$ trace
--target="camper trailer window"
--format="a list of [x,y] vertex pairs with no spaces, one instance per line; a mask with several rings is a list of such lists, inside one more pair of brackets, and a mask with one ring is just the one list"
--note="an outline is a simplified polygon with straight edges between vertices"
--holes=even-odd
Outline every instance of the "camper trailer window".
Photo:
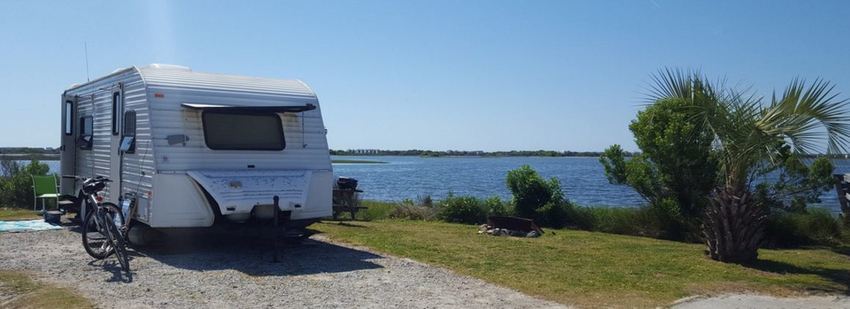
[[216,150],[283,150],[286,146],[280,117],[274,113],[245,113],[204,111],[203,116],[204,137],[208,148]]
[[118,118],[120,114],[119,113],[119,107],[120,93],[118,92],[114,92],[112,98],[112,134],[116,136],[119,132],[119,127]]
[[73,102],[69,100],[65,102],[65,106],[64,115],[65,113],[64,122],[64,131],[65,135],[72,135],[73,131]]
[[133,153],[135,150],[136,122],[136,111],[128,111],[124,113],[124,117],[123,121],[124,125],[122,135],[120,146],[120,151],[127,153]]
[[80,131],[78,141],[80,149],[92,149],[93,143],[93,116],[80,117]]

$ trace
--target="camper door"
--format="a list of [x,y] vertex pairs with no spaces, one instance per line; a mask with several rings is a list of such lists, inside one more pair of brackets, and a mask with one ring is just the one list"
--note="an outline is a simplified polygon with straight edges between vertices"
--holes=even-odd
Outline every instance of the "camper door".
[[[60,175],[76,175],[76,136],[75,127],[77,112],[77,100],[76,96],[72,96],[62,95],[61,141],[60,146]],[[61,177],[60,192],[63,194],[76,195],[76,186],[74,178],[67,178]]]
[[110,103],[109,107],[110,113],[110,131],[109,135],[110,147],[110,156],[109,154],[110,165],[109,178],[113,181],[109,186],[109,200],[117,204],[121,196],[121,188],[122,160],[123,154],[120,149],[122,126],[122,117],[124,109],[124,99],[123,86],[120,82],[113,87],[110,93]]

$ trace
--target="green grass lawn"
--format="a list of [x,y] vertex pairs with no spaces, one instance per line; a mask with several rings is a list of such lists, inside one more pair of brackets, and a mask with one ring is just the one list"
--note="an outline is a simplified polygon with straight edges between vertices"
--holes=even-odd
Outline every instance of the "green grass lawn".
[[93,305],[86,299],[70,289],[56,286],[32,280],[27,274],[15,271],[6,271],[0,270],[0,293],[7,295],[14,295],[14,298],[8,303],[1,303],[0,307],[7,308],[93,308]]
[[42,217],[36,212],[31,210],[26,209],[14,208],[0,208],[0,220],[23,220],[38,219]]
[[783,296],[810,293],[848,293],[850,284],[850,256],[826,249],[760,250],[760,262],[747,266],[725,264],[706,258],[703,253],[704,246],[647,238],[569,230],[550,230],[541,238],[514,238],[479,235],[475,226],[423,221],[377,221],[340,224],[332,222],[313,225],[314,229],[324,233],[332,239],[373,248],[379,251],[436,265],[553,301],[585,307],[651,307],[668,304],[686,296],[727,292],[757,292]]

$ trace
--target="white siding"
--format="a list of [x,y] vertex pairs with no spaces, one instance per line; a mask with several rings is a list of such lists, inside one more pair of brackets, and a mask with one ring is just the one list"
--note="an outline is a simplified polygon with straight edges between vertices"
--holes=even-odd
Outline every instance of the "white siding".
[[[152,118],[153,143],[157,153],[155,163],[158,171],[167,173],[198,169],[245,169],[249,164],[258,169],[296,169],[331,170],[331,165],[320,108],[302,113],[288,113],[281,115],[287,147],[281,151],[210,150],[205,145],[200,111],[186,108],[181,103],[232,104],[236,105],[267,106],[298,104],[310,104],[319,105],[315,95],[302,82],[295,80],[279,80],[192,72],[185,70],[140,68],[146,83]],[[182,135],[190,137],[186,144],[168,145],[167,135]]]
[[[68,90],[65,94],[77,96],[77,112],[74,117],[74,137],[78,136],[81,129],[79,121],[80,117],[93,116],[93,146],[91,150],[83,150],[77,147],[76,166],[76,174],[85,177],[101,176],[110,177],[111,160],[118,160],[118,155],[112,151],[112,136],[111,132],[112,114],[112,92],[116,91],[119,83],[123,83],[125,104],[124,111],[136,110],[137,116],[137,137],[135,154],[126,154],[123,160],[122,187],[124,192],[134,192],[145,193],[151,189],[151,176],[154,172],[153,157],[150,140],[149,112],[145,92],[145,86],[138,72],[133,69],[128,69]],[[116,203],[119,195],[111,193],[111,189],[119,187],[114,183],[109,185],[105,191],[107,199]]]
[[138,74],[134,74],[137,78],[131,83],[125,83],[124,88],[124,98],[125,102],[124,111],[136,111],[136,141],[134,153],[130,153],[124,154],[122,170],[122,192],[134,192],[144,197],[151,191],[153,180],[152,178],[155,170],[154,163],[155,150],[152,147],[151,137],[150,116],[150,110],[147,103],[146,88]]
[[[200,73],[165,67],[135,67],[117,71],[107,76],[67,90],[66,94],[78,96],[77,111],[74,116],[75,138],[79,131],[79,117],[94,115],[94,138],[92,150],[77,150],[76,174],[86,177],[99,175],[110,176],[111,161],[119,158],[111,143],[116,140],[111,134],[111,94],[120,82],[124,85],[124,111],[136,111],[136,152],[124,155],[122,166],[122,192],[137,192],[141,208],[139,219],[154,226],[158,224],[155,219],[184,211],[193,211],[198,205],[168,204],[166,196],[155,192],[168,193],[168,188],[158,191],[153,188],[154,177],[176,177],[190,170],[245,169],[252,164],[256,170],[269,169],[311,170],[322,175],[311,185],[309,203],[300,213],[293,213],[293,219],[310,218],[328,215],[330,211],[330,185],[331,165],[322,117],[317,98],[305,84],[297,80],[282,80]],[[258,151],[212,150],[206,147],[201,120],[201,111],[181,107],[182,103],[198,103],[267,106],[302,104],[313,104],[318,107],[310,112],[281,114],[286,146],[283,151]],[[186,144],[168,145],[168,135],[185,135],[190,138]],[[197,226],[197,222],[173,223],[169,226]],[[118,194],[114,194],[107,199],[117,203]],[[178,198],[191,192],[173,192]],[[210,222],[208,212],[203,225]]]

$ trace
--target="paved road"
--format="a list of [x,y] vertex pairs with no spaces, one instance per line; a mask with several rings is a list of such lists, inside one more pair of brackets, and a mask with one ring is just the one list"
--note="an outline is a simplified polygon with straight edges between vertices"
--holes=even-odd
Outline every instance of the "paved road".
[[678,309],[705,309],[728,308],[736,308],[781,309],[816,308],[850,308],[850,297],[844,296],[817,296],[793,298],[780,298],[768,296],[756,295],[732,294],[708,298],[695,298],[672,307]]

